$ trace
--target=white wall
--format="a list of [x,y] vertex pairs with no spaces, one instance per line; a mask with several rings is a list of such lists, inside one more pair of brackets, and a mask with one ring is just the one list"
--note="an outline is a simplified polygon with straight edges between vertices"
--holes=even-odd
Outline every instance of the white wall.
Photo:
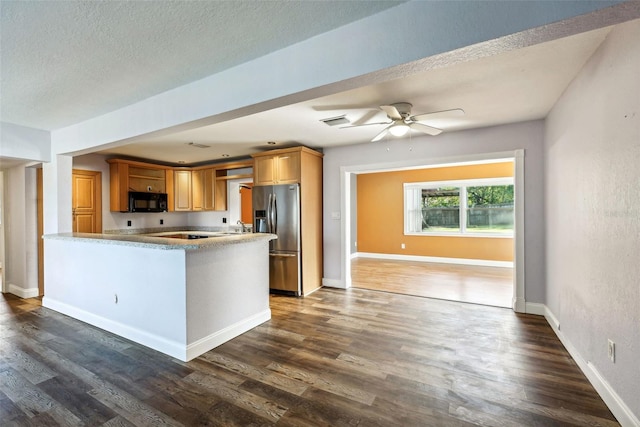
[[0,122],[0,157],[6,157],[37,161],[49,161],[51,157],[51,140],[50,133],[47,131],[20,126],[13,124],[4,122]]
[[526,281],[525,298],[527,302],[545,302],[544,273],[543,172],[543,122],[534,121],[480,129],[443,134],[437,137],[401,138],[366,144],[324,149],[324,203],[323,209],[324,223],[324,278],[331,282],[338,281],[344,283],[344,274],[341,270],[341,221],[350,221],[347,217],[339,221],[331,219],[331,212],[341,212],[341,197],[340,180],[341,168],[376,170],[401,166],[434,164],[442,161],[448,162],[479,154],[504,152],[525,149],[525,269]]
[[[546,209],[547,306],[559,322],[561,334],[568,340],[593,372],[599,372],[635,415],[637,424],[640,414],[640,268],[637,258],[640,253],[640,33],[640,21],[636,20],[614,29],[569,87],[548,116],[545,129],[546,181],[547,204]],[[607,338],[616,342],[616,362],[612,364],[607,357]]]
[[5,195],[5,205],[4,222],[5,242],[7,249],[5,253],[5,263],[2,267],[5,271],[5,290],[22,297],[33,297],[38,295],[37,258],[37,231],[36,200],[36,170],[31,168],[16,167],[5,171],[5,188],[10,190]]

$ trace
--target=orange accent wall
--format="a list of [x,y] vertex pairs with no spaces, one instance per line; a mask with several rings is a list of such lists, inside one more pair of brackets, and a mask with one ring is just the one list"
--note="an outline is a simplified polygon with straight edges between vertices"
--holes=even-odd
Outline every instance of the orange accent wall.
[[[513,162],[508,162],[446,167],[375,173],[359,174],[357,178],[357,246],[359,252],[470,259],[477,259],[497,261],[513,261],[513,238],[424,236],[404,235],[404,183],[490,178],[513,177]],[[405,243],[405,249],[401,249],[401,243]]]

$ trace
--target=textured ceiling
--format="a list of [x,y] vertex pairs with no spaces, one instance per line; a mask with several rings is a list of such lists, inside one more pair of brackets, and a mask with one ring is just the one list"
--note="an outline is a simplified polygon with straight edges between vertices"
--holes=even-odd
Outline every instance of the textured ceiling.
[[[403,2],[377,1],[0,1],[1,23],[0,120],[37,129],[55,130],[107,113],[286,47],[392,7]],[[575,28],[559,33],[552,32],[542,39],[550,41],[515,50],[507,48],[503,39],[489,40],[480,46],[483,55],[464,57],[465,49],[459,49],[436,60],[438,67],[407,68],[402,64],[402,72],[387,71],[385,81],[324,97],[282,107],[200,128],[160,136],[136,138],[136,143],[105,150],[104,154],[123,155],[173,163],[181,160],[188,164],[220,160],[224,154],[237,158],[265,148],[267,141],[276,141],[278,145],[299,144],[320,147],[367,142],[382,129],[378,126],[347,129],[326,126],[319,120],[344,114],[352,121],[381,121],[387,118],[376,106],[397,102],[411,102],[415,114],[460,107],[467,113],[463,118],[427,123],[451,131],[543,118],[584,64],[607,36],[609,27],[591,31]],[[210,146],[202,149],[188,146],[189,141]],[[409,135],[415,137],[423,135],[412,131]],[[596,22],[591,28],[603,27]]]
[[[149,137],[140,142],[106,150],[101,153],[150,159],[170,163],[182,162],[189,164],[223,159],[223,155],[237,157],[264,150],[270,140],[281,146],[302,144],[312,147],[325,147],[367,142],[382,129],[383,125],[344,129],[323,124],[320,119],[345,115],[352,122],[379,122],[388,120],[378,105],[404,101],[413,104],[413,114],[460,108],[465,110],[465,116],[424,123],[450,131],[482,127],[544,118],[570,82],[605,38],[611,28],[604,28],[480,59],[460,62],[397,79],[279,108],[213,125],[157,137]],[[210,146],[206,148],[196,148],[191,142]],[[423,135],[418,132],[410,132],[414,138]]]
[[402,3],[397,1],[148,1],[11,1],[1,0],[0,5],[1,21],[0,120],[37,129],[54,130],[109,112],[173,88],[205,77]]

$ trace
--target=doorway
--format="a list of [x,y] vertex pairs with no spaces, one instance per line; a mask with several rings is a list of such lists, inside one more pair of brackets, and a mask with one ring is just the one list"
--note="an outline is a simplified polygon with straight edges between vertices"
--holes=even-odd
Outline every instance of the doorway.
[[512,298],[512,279],[514,206],[513,179],[513,159],[502,159],[494,162],[466,163],[410,169],[380,171],[358,174],[356,179],[357,189],[357,257],[352,263],[352,285],[362,288],[504,307],[510,307]]
[[240,221],[247,226],[252,225],[253,221],[252,196],[252,192],[253,182],[251,178],[241,178],[228,181],[229,207],[229,219],[231,225],[238,225],[238,221]]
[[[384,164],[353,166],[344,166],[341,171],[340,182],[342,198],[341,207],[341,215],[348,219],[341,223],[342,282],[344,287],[348,288],[355,285],[352,267],[353,258],[357,256],[356,236],[358,232],[356,216],[357,210],[354,201],[358,191],[354,176],[363,173],[389,170],[414,169],[425,167],[440,167],[449,165],[494,162],[498,160],[508,160],[513,162],[513,181],[515,198],[514,203],[514,227],[512,244],[508,250],[513,254],[510,275],[507,268],[494,271],[500,277],[501,282],[510,284],[512,297],[508,306],[517,312],[525,312],[524,291],[525,287],[524,266],[524,150],[492,153],[426,160],[420,159],[390,163],[386,169]],[[479,276],[487,275],[486,271]]]
[[251,224],[253,221],[252,196],[252,191],[253,183],[240,183],[240,219],[243,223],[247,224]]

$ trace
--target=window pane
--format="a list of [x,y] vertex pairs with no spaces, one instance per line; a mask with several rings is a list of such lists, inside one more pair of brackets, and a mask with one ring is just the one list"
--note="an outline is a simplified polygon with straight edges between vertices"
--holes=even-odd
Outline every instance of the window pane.
[[460,230],[460,223],[459,219],[460,215],[460,188],[456,187],[439,187],[441,188],[422,189],[422,230],[429,232],[443,231],[447,232]]
[[467,187],[467,230],[471,232],[484,232],[497,233],[501,232],[510,233],[513,231],[514,216],[514,208],[513,185],[496,185],[494,186],[481,186]]

